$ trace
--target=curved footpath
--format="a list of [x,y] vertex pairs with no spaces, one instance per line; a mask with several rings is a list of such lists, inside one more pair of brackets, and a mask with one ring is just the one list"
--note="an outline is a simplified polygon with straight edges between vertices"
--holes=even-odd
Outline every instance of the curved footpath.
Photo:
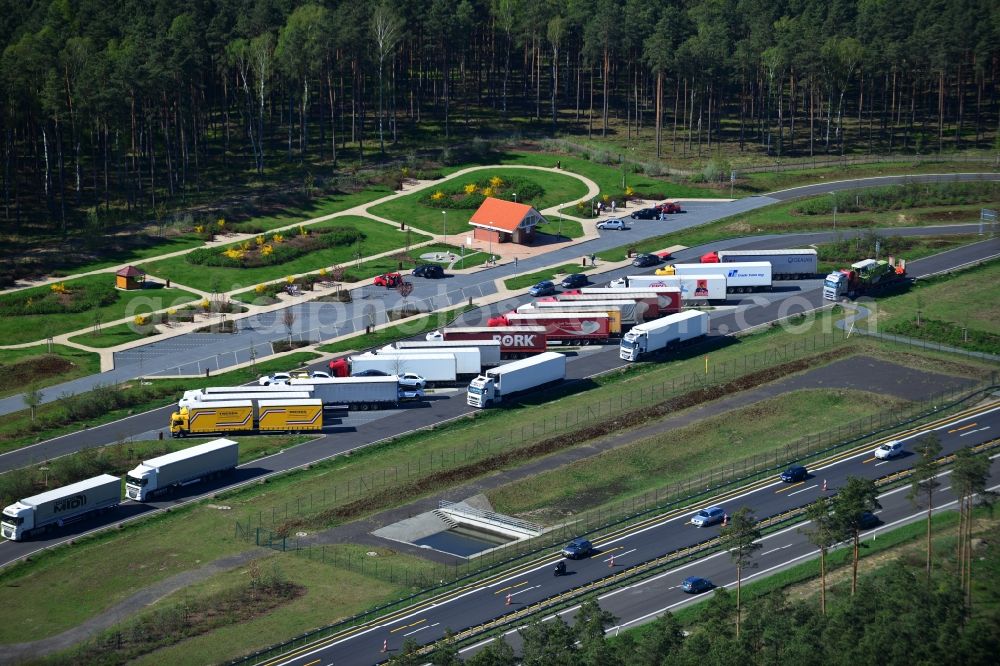
[[[132,348],[114,353],[114,369],[43,389],[43,402],[51,402],[63,394],[85,392],[97,386],[153,375],[204,375],[206,370],[215,371],[231,368],[270,355],[272,342],[285,339],[287,335],[276,310],[290,309],[295,318],[292,337],[328,341],[362,330],[370,323],[372,306],[377,327],[389,323],[384,312],[400,302],[397,293],[361,286],[352,290],[353,302],[349,304],[305,302],[314,292],[287,301],[234,318],[241,322],[239,331],[233,335],[186,333],[148,343],[139,340]],[[619,246],[623,240],[619,232],[606,232],[583,240],[564,243],[552,251],[486,269],[472,270],[449,278],[447,287],[415,278],[416,293],[410,300],[431,311],[453,307],[473,299],[481,304],[502,299],[509,294],[502,288],[502,279],[562,264],[579,262],[581,257]],[[785,200],[822,193],[882,185],[930,182],[1000,181],[1000,173],[973,173],[969,174],[934,174],[845,180],[784,190],[768,195],[723,202],[688,201],[688,212],[671,220],[671,231],[683,230]],[[414,187],[376,201],[310,221],[314,223],[342,215],[364,213],[370,206],[432,186],[442,181],[424,181]],[[969,233],[979,225],[956,225],[885,231],[901,235],[926,235],[930,233]],[[626,239],[637,242],[664,233],[657,223],[636,223]],[[0,415],[25,409],[22,395],[0,399]],[[571,172],[537,167],[517,167],[559,172],[588,183],[588,195],[597,191],[592,181]],[[474,171],[498,167],[476,167],[456,172],[450,179]],[[711,244],[713,248],[733,247],[725,241]],[[752,237],[756,242],[770,237]],[[745,238],[732,241],[753,242]],[[438,293],[425,295],[436,288]],[[585,221],[591,227],[593,220]]]

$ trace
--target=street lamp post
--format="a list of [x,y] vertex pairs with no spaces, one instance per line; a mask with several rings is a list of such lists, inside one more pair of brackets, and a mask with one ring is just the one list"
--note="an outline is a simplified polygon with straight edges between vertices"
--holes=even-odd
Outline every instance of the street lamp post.
[[447,217],[447,211],[442,211],[443,219],[443,229],[444,243],[447,244],[447,227],[446,223]]
[[837,199],[835,191],[830,193],[833,198],[833,223],[834,231],[836,231],[837,225]]
[[516,204],[517,200],[517,195],[516,193],[512,193],[513,199],[513,200]]

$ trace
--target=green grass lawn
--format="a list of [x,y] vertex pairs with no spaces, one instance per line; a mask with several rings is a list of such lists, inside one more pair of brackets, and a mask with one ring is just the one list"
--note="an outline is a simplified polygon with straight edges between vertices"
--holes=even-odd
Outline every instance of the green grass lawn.
[[557,215],[547,217],[547,222],[536,226],[536,232],[557,237],[574,239],[584,237],[584,231],[580,222]]
[[73,342],[95,348],[107,348],[150,337],[155,337],[161,333],[160,327],[154,326],[143,326],[141,331],[133,322],[129,322],[108,327],[102,327],[101,332],[96,334],[91,331],[69,338]]
[[79,274],[127,263],[136,263],[169,253],[200,247],[204,243],[201,238],[194,234],[187,233],[173,236],[143,236],[144,246],[118,252],[108,253],[105,249],[99,252],[106,258],[65,269],[51,271],[53,276],[65,276]]
[[[504,178],[515,177],[529,180],[541,187],[544,193],[534,201],[523,201],[519,196],[518,201],[530,205],[539,210],[576,199],[586,194],[587,188],[582,182],[574,178],[559,174],[521,169],[506,169],[502,167],[492,167],[463,176],[443,181],[428,190],[416,192],[376,206],[370,209],[370,213],[436,234],[444,234],[446,223],[448,235],[466,233],[470,230],[468,221],[476,209],[441,209],[420,202],[428,193],[436,190],[449,191],[483,178],[497,176]],[[441,213],[446,210],[448,219]]]
[[43,388],[100,372],[100,359],[98,354],[62,345],[52,344],[50,354],[48,345],[41,345],[34,347],[0,350],[0,398],[21,393],[28,387]]
[[[77,293],[108,293],[109,288],[113,293],[114,302],[103,306],[88,308],[79,312],[53,312],[49,314],[9,314],[0,318],[0,338],[7,344],[23,343],[86,328],[92,327],[98,314],[101,322],[108,322],[135,314],[146,313],[189,302],[200,298],[195,294],[178,288],[123,291],[113,290],[114,276],[110,274],[99,274],[65,281],[65,286],[71,290],[81,290]],[[53,293],[48,285],[24,290],[0,296],[0,303],[22,303],[31,300],[53,299]]]
[[[549,167],[554,167],[557,161],[561,161],[561,169],[574,172],[591,179],[600,187],[602,195],[607,194],[613,198],[619,197],[624,191],[622,184],[622,169],[618,166],[600,164],[583,158],[552,153],[512,151],[504,154],[504,163]],[[625,173],[626,186],[632,187],[637,194],[662,194],[664,198],[687,197],[716,197],[718,193],[686,184],[675,183],[637,173]]]
[[347,194],[341,193],[320,197],[314,200],[310,206],[289,208],[276,215],[254,217],[234,225],[236,231],[246,231],[254,233],[258,230],[267,231],[303,222],[312,219],[344,211],[392,194],[392,190],[385,186],[371,186],[357,192]]
[[573,273],[583,273],[593,269],[589,266],[585,267],[577,264],[564,264],[559,266],[554,267],[535,272],[522,275],[505,280],[504,283],[507,289],[516,290],[529,287],[543,280],[556,280],[556,276],[562,276]]
[[619,496],[635,494],[672,484],[734,460],[772,451],[809,435],[827,431],[832,427],[889,408],[902,408],[907,402],[888,396],[849,390],[800,390],[700,421],[694,425],[661,433],[546,473],[540,474],[487,493],[497,511],[512,514],[531,513],[534,519],[575,513],[598,506]]
[[[49,420],[65,414],[64,401],[56,401],[42,405],[37,409],[36,424],[32,427],[27,409],[0,416],[0,452],[10,451],[23,446],[78,430],[82,427],[92,427],[123,418],[132,414],[165,406],[178,400],[184,391],[209,386],[244,384],[270,372],[294,369],[303,366],[319,356],[312,352],[297,352],[277,359],[268,359],[258,362],[255,368],[248,367],[215,374],[207,378],[203,377],[182,379],[168,378],[145,378],[152,385],[143,388],[153,389],[147,394],[140,394],[148,397],[126,407],[109,409],[98,416],[67,422],[60,419],[58,424],[49,424]],[[122,392],[134,392],[140,389],[134,383],[115,390]]]
[[[394,227],[366,218],[354,216],[345,216],[322,223],[324,227],[341,226],[350,226],[363,232],[367,236],[360,246],[355,245],[326,248],[312,252],[280,264],[250,268],[234,268],[193,264],[180,257],[143,264],[142,268],[150,274],[162,279],[170,279],[175,282],[221,293],[252,286],[262,282],[279,279],[288,275],[304,273],[337,264],[348,264],[360,251],[363,257],[405,247],[407,236]],[[424,236],[415,234],[410,236],[412,242],[425,240]],[[220,253],[225,249],[217,248]]]

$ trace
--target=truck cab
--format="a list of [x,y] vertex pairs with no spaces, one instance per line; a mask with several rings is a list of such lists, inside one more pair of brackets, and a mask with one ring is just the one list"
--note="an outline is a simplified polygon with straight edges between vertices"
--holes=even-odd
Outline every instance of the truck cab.
[[847,295],[849,289],[850,271],[838,270],[828,274],[824,280],[824,284],[823,295],[825,300],[838,300],[842,297]]
[[494,379],[484,375],[480,375],[473,379],[470,383],[467,390],[467,404],[479,408],[488,408],[498,401]]
[[169,429],[172,437],[181,437],[189,431],[189,411],[187,407],[183,407],[178,411],[172,412],[170,420]]
[[126,475],[126,496],[130,499],[142,502],[146,500],[147,496],[154,492],[157,488],[157,470],[144,464],[140,464]]
[[34,528],[34,512],[32,507],[25,505],[20,502],[17,502],[4,508],[2,518],[0,521],[0,533],[5,538],[11,540],[18,541],[22,540],[24,534],[28,532]]
[[647,351],[647,334],[643,331],[637,331],[631,330],[622,337],[620,344],[620,358],[629,361],[637,361],[643,352]]

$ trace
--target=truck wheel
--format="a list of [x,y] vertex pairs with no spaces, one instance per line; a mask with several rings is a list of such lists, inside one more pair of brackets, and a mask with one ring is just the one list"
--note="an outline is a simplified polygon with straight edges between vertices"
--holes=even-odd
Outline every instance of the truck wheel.
[[484,404],[485,408],[489,408],[492,407],[493,403],[493,400],[491,399],[487,399]]

